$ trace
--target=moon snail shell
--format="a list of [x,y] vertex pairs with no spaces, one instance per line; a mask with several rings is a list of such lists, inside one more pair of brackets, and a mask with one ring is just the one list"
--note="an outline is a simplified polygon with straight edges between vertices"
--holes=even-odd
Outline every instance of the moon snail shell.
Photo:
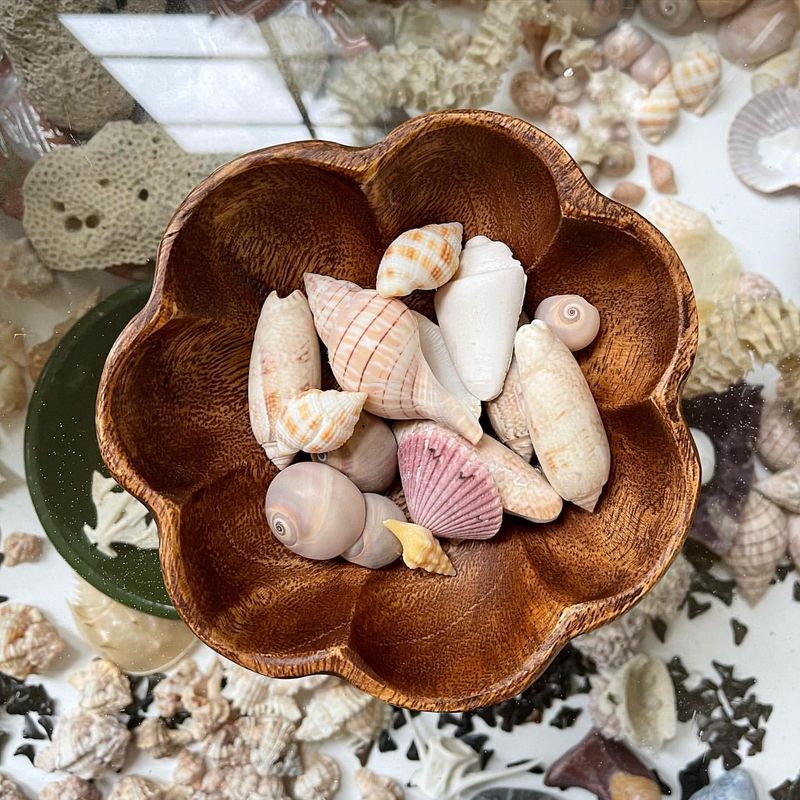
[[545,322],[568,348],[574,352],[587,346],[596,338],[600,324],[600,318],[598,310],[582,297],[578,295],[555,295],[547,298],[540,303],[536,309],[534,318]]

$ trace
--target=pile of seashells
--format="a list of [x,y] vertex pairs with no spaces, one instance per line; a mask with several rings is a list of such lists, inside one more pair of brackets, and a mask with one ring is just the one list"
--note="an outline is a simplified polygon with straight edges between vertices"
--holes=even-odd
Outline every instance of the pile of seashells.
[[[305,275],[307,298],[298,290],[282,299],[273,291],[265,301],[255,332],[249,375],[249,407],[253,433],[279,471],[266,491],[266,517],[273,534],[294,553],[312,559],[342,558],[375,570],[402,557],[408,567],[452,576],[456,572],[437,539],[489,539],[500,531],[503,511],[540,524],[558,518],[565,500],[593,512],[610,470],[610,446],[592,394],[573,353],[591,344],[601,327],[598,311],[577,294],[542,299],[530,324],[522,313],[527,276],[506,244],[476,235],[462,247],[463,226],[453,221],[406,231],[391,243],[379,264],[375,290],[312,272]],[[417,290],[433,290],[438,326],[399,300]],[[320,335],[340,390],[321,390]],[[483,401],[499,441],[484,433],[479,421]],[[311,454],[312,462],[290,463],[299,451]],[[540,470],[529,463],[535,451]],[[396,421],[392,429],[378,417]],[[393,484],[399,470],[401,486]]]

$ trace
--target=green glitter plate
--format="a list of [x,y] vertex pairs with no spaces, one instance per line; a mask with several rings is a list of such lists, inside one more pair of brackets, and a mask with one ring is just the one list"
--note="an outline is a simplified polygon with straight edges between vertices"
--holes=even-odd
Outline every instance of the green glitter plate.
[[95,432],[95,403],[101,374],[108,352],[127,323],[145,305],[152,285],[145,281],[120,290],[89,311],[63,338],[49,359],[35,387],[27,415],[25,437],[25,462],[27,483],[34,506],[45,531],[55,548],[79,575],[104,594],[132,608],[164,618],[179,618],[164,588],[157,550],[140,550],[130,545],[114,544],[116,559],[102,555],[83,533],[84,523],[95,524],[96,514],[91,498],[92,472],[96,470],[108,475],[100,455]]

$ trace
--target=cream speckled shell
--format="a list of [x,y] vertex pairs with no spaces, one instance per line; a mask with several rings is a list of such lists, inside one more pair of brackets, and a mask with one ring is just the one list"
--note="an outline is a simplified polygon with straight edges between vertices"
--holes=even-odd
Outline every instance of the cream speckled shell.
[[748,497],[739,521],[739,526],[732,548],[724,558],[733,570],[739,590],[750,605],[755,605],[766,592],[773,577],[776,566],[786,551],[788,542],[788,533],[786,516],[778,506],[755,491],[751,491]]
[[463,232],[463,225],[458,222],[434,224],[404,232],[389,245],[379,265],[376,280],[376,291],[383,297],[403,297],[418,289],[435,289],[450,280],[457,270]]
[[275,430],[275,438],[284,449],[291,450],[302,450],[309,453],[323,453],[340,448],[349,440],[359,419],[367,395],[363,392],[343,392],[335,390],[324,391],[312,389],[287,404],[277,423]]
[[645,140],[655,144],[661,141],[666,134],[674,126],[678,119],[680,107],[680,102],[671,76],[668,75],[652,88],[647,96],[641,100],[636,109],[636,118],[638,127]]
[[718,52],[701,36],[694,34],[690,39],[679,60],[673,64],[671,73],[676,92],[682,106],[698,114],[704,114],[717,96],[722,74],[722,61]]
[[763,495],[787,511],[796,514],[800,514],[800,461],[795,466],[774,474],[759,482],[755,485],[755,489]]

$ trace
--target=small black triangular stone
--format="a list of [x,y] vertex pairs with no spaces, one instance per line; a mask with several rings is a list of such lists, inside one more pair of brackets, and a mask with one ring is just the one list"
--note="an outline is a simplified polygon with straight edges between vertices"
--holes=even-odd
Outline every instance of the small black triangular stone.
[[740,646],[748,632],[748,627],[733,617],[730,621],[733,632],[734,642],[736,646]]

